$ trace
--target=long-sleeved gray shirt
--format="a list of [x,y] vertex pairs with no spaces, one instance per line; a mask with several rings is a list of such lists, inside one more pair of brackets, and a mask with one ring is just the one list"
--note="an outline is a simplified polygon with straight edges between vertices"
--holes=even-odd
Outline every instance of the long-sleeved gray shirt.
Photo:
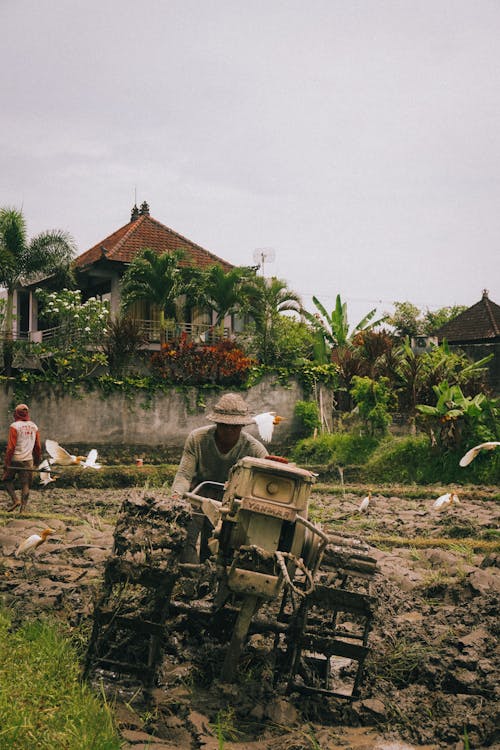
[[230,470],[237,461],[245,456],[264,457],[268,454],[268,450],[257,440],[252,436],[242,431],[236,444],[228,453],[221,453],[218,448],[215,439],[216,424],[195,429],[191,432],[186,440],[179,467],[172,485],[171,492],[182,494],[203,481],[211,481],[224,483],[227,479]]

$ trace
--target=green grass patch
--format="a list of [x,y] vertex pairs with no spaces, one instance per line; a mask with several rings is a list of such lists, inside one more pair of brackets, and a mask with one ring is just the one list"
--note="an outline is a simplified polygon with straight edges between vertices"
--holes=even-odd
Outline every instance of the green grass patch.
[[424,435],[387,439],[378,445],[368,458],[362,470],[362,475],[365,481],[373,481],[409,483],[414,482],[422,484],[437,483],[469,483],[496,484],[500,476],[500,456],[499,452],[478,456],[472,464],[465,468],[459,467],[459,461],[465,450],[442,452],[432,447],[429,438]]
[[80,681],[80,668],[77,651],[68,639],[61,634],[56,624],[45,621],[29,621],[18,630],[11,632],[11,621],[8,612],[0,611],[0,750],[25,750],[32,747],[43,750],[118,750],[121,745],[118,733],[114,725],[110,707],[92,693],[88,687]]
[[331,434],[323,434],[316,438],[306,438],[298,442],[292,450],[292,457],[297,463],[318,464],[326,464],[330,466],[338,466],[359,465],[364,463],[376,447],[378,442],[374,437],[343,433],[333,433]]
[[466,449],[444,451],[432,446],[427,435],[399,437],[388,436],[380,441],[373,437],[346,433],[321,434],[318,438],[307,438],[298,442],[291,452],[293,460],[319,474],[323,480],[334,479],[345,482],[382,483],[413,484],[447,484],[452,482],[458,484],[498,484],[500,477],[500,451],[480,453],[468,467],[460,467],[459,462]]

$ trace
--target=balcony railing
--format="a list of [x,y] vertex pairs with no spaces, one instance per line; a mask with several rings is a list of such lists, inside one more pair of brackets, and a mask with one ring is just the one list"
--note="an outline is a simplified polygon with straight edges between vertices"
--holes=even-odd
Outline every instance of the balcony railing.
[[[177,324],[168,324],[165,333],[166,341],[172,341],[178,338],[185,333],[189,339],[199,343],[209,344],[229,337],[232,333],[228,327],[213,326],[205,324],[181,323]],[[33,331],[26,337],[33,343],[49,343],[62,335],[69,336],[73,339],[78,339],[80,332],[77,328],[71,331],[62,326],[48,329]],[[139,325],[141,332],[149,343],[154,344],[160,342],[160,326],[157,320],[135,320]]]
[[[212,343],[219,340],[228,338],[231,334],[229,327],[216,327],[206,324],[184,323],[169,323],[166,328],[165,335],[166,341],[172,341],[178,338],[185,333],[189,339],[199,343]],[[160,326],[158,321],[154,320],[137,320],[141,331],[147,340],[152,343],[160,342]]]

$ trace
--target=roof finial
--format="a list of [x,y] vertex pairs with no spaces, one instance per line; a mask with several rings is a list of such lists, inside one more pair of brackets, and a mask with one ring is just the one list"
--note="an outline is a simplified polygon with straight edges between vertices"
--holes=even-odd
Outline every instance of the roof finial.
[[147,202],[145,201],[141,204],[140,211],[140,215],[144,215],[149,216],[150,214],[149,206]]
[[482,295],[483,299],[486,298],[488,298],[489,292],[487,289],[483,289]]
[[133,208],[132,208],[130,221],[132,222],[136,221],[139,217],[139,210],[136,204],[134,204]]

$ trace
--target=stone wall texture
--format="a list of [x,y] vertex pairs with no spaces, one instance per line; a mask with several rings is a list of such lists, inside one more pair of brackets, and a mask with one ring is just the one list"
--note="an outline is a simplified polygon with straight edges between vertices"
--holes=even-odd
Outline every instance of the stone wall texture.
[[[181,391],[174,388],[167,393],[154,395],[149,403],[144,397],[139,396],[132,400],[121,394],[112,394],[104,398],[96,393],[85,394],[81,399],[59,395],[44,386],[29,401],[31,416],[39,427],[43,441],[48,437],[66,445],[91,444],[96,446],[145,445],[181,448],[190,430],[208,423],[205,417],[223,392],[200,391],[196,388]],[[298,426],[294,418],[295,402],[305,399],[301,386],[293,381],[286,388],[268,378],[242,394],[253,414],[269,411],[274,411],[286,419],[275,428],[272,444],[282,444],[293,438]],[[0,441],[5,442],[15,403],[12,389],[1,389],[0,394]],[[244,429],[258,438],[257,426],[251,425]]]

